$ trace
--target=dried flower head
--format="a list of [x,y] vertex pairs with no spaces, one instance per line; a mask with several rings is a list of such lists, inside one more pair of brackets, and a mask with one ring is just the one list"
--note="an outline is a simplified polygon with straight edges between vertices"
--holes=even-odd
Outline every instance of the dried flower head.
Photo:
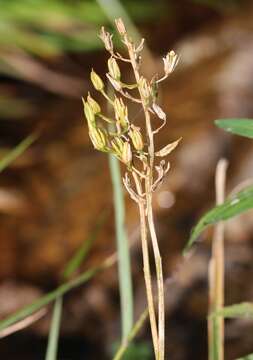
[[107,142],[108,135],[107,132],[103,129],[93,127],[91,128],[90,129],[90,133],[89,131],[90,138],[93,144],[95,149],[102,151],[107,151],[107,146],[106,148]]
[[111,145],[114,151],[115,151],[115,154],[120,160],[122,156],[123,146],[124,148],[124,143],[122,139],[118,137],[116,137],[111,141]]
[[110,57],[108,61],[108,67],[109,73],[112,78],[116,80],[120,80],[121,74],[120,69],[115,58],[111,57]]
[[142,135],[140,131],[140,128],[136,127],[137,126],[132,125],[130,130],[129,131],[129,135],[132,141],[134,148],[138,151],[139,151],[143,150],[144,146]]
[[118,121],[121,126],[125,129],[128,127],[129,120],[128,119],[128,109],[126,105],[124,103],[122,99],[122,98],[115,97],[114,104],[114,108],[116,121]]
[[147,105],[149,104],[152,93],[152,89],[147,79],[145,79],[142,75],[139,81],[139,89],[141,94],[145,101],[145,105]]
[[120,81],[115,79],[108,73],[106,75],[111,84],[116,91],[120,91],[122,89],[122,85]]
[[167,53],[166,57],[163,58],[164,66],[164,71],[166,75],[168,75],[172,73],[177,65],[179,60],[179,56],[172,50],[171,51]]
[[91,74],[90,73],[91,80],[93,85],[96,90],[101,91],[104,89],[104,84],[102,80],[98,74],[92,69]]
[[84,113],[87,120],[87,121],[89,128],[95,126],[95,115],[91,107],[87,101],[86,103],[84,99],[82,99],[84,108]]
[[116,27],[120,35],[124,36],[126,33],[126,29],[124,24],[121,18],[119,18],[115,20]]
[[122,151],[121,158],[122,162],[126,164],[129,167],[131,165],[132,159],[132,152],[130,144],[128,142],[124,142],[123,148]]
[[101,110],[100,105],[90,96],[90,92],[89,94],[88,92],[87,101],[90,107],[95,115],[101,112]]
[[111,54],[113,51],[113,44],[112,39],[113,35],[112,35],[108,32],[105,31],[104,27],[102,27],[101,30],[99,37],[100,37],[104,44],[106,50],[110,52]]

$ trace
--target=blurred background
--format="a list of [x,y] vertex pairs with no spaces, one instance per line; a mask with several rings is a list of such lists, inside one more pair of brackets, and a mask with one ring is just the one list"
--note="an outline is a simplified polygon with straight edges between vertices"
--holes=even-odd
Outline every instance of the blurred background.
[[[80,97],[91,91],[89,73],[92,66],[99,74],[104,74],[108,57],[97,35],[102,25],[113,31],[112,22],[118,1],[40,0],[0,0],[0,152],[2,157],[28,135],[35,131],[39,133],[38,139],[0,175],[0,317],[3,318],[61,284],[63,267],[79,247],[89,241],[89,252],[80,271],[98,264],[115,251],[115,238],[112,188],[106,156],[93,150],[89,140]],[[166,311],[167,333],[167,352],[169,360],[207,359],[206,327],[207,305],[207,266],[210,253],[210,237],[206,236],[189,259],[182,266],[181,252],[196,221],[215,202],[214,175],[217,161],[224,156],[229,160],[227,183],[228,193],[237,183],[253,176],[253,149],[251,141],[225,133],[214,126],[214,119],[230,117],[253,117],[253,2],[246,0],[150,0],[130,1],[120,2],[146,42],[151,54],[146,62],[145,72],[152,76],[153,71],[162,72],[161,57],[171,48],[180,54],[180,62],[176,70],[162,87],[161,103],[168,116],[168,122],[158,141],[160,146],[183,136],[181,144],[171,157],[171,169],[168,177],[155,196],[154,203],[156,223],[163,260],[167,289]],[[65,297],[58,360],[109,359],[111,346],[120,338],[120,314],[117,269],[114,265]],[[226,233],[226,304],[253,299],[253,233],[252,212],[229,222]],[[0,340],[0,355],[3,360],[44,359],[51,314],[49,310],[42,319],[23,330]],[[136,316],[146,305],[137,212],[134,203],[126,197],[128,239],[133,243],[131,251]],[[228,322],[226,330],[226,359],[231,360],[253,351],[252,333],[253,321],[241,319]],[[140,353],[127,359],[152,359],[149,348],[151,343],[149,326],[147,322],[137,337]],[[170,278],[179,266],[180,270],[175,281]]]

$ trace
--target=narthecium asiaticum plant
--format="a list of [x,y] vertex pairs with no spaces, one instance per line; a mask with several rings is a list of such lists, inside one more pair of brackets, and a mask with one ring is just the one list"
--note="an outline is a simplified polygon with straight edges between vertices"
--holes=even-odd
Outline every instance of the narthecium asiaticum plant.
[[[87,100],[83,99],[84,111],[87,120],[90,138],[96,150],[115,155],[127,167],[123,182],[131,198],[138,204],[140,220],[144,275],[154,351],[156,360],[163,360],[165,355],[165,322],[164,299],[164,286],[162,264],[154,222],[152,206],[152,200],[153,194],[168,172],[171,164],[165,159],[170,152],[174,150],[180,139],[169,144],[157,151],[154,143],[155,137],[166,124],[166,115],[157,103],[158,85],[172,73],[178,63],[178,57],[174,51],[170,51],[163,60],[164,64],[164,74],[160,79],[156,74],[150,81],[140,74],[141,54],[144,43],[144,39],[136,46],[127,32],[122,19],[117,19],[115,23],[122,42],[128,51],[126,57],[115,51],[113,47],[112,36],[102,27],[100,35],[106,49],[109,53],[107,78],[114,90],[114,96],[108,95],[106,91],[104,81],[93,69],[91,73],[91,81],[95,89],[104,96],[113,109],[114,118],[104,115],[99,104],[88,93]],[[127,103],[139,103],[145,120],[143,127],[137,127],[129,116]],[[148,235],[150,235],[156,270],[157,291],[155,293],[152,288],[148,242]],[[135,79],[133,84],[125,84],[121,78],[120,62],[129,63]],[[160,126],[154,128],[152,118],[157,116],[160,120]]]

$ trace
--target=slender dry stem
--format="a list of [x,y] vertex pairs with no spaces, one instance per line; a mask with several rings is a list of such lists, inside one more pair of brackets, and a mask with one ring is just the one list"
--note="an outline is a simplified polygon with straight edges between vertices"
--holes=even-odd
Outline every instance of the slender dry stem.
[[[148,145],[149,160],[149,164],[147,168],[147,172],[145,180],[146,208],[147,212],[148,224],[150,232],[154,254],[156,270],[158,293],[158,344],[159,342],[158,351],[158,359],[160,360],[164,359],[165,339],[165,326],[164,291],[162,265],[160,253],[155,229],[154,225],[152,203],[152,188],[153,180],[154,158],[155,154],[154,145],[154,135],[152,130],[150,114],[144,98],[142,93],[138,87],[144,113],[145,117],[147,135],[149,144]],[[134,50],[131,42],[129,42],[128,48],[129,54],[135,77],[137,85],[140,81],[140,77],[138,67],[134,53]]]
[[[224,304],[224,222],[220,222],[216,225],[212,245],[212,255],[209,266],[209,314],[216,312],[222,308]],[[223,317],[214,318],[208,318],[208,331],[209,353],[209,360],[224,360],[224,321]],[[224,202],[225,194],[225,186],[227,163],[226,159],[221,159],[218,163],[216,170],[215,185],[216,183],[216,202],[218,206]]]
[[[143,267],[147,298],[150,321],[151,330],[154,349],[156,359],[158,359],[158,339],[157,324],[155,312],[154,301],[152,287],[152,283],[150,267],[149,252],[148,247],[147,228],[145,212],[145,203],[139,199],[138,203],[140,219],[141,234],[141,238],[143,258]],[[137,191],[140,196],[141,193],[141,184],[139,178],[134,172],[133,175],[135,182]]]

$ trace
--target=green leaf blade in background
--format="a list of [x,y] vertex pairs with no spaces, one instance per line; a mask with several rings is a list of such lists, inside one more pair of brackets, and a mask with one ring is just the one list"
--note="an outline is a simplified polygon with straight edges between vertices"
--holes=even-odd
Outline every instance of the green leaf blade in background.
[[16,160],[16,158],[20,156],[23,152],[29,148],[34,141],[38,138],[38,134],[36,133],[32,133],[20,142],[16,147],[11,150],[1,159],[0,160],[0,172],[1,172],[6,168],[14,161]]
[[250,355],[247,355],[243,357],[238,358],[235,360],[253,360],[253,354],[248,354]]
[[217,317],[221,316],[225,318],[253,318],[253,303],[247,302],[243,302],[241,303],[223,307],[222,309],[215,313],[211,314],[212,317]]
[[253,139],[253,119],[219,119],[215,121],[215,123],[218,127],[227,131],[228,132],[238,135]]
[[253,186],[252,186],[245,189],[224,202],[223,204],[215,207],[209,211],[204,215],[202,217],[197,224],[193,229],[189,240],[184,250],[184,255],[188,254],[187,253],[195,242],[198,237],[207,227],[216,223],[220,221],[224,221],[229,219],[244,212],[253,208]]
[[32,303],[22,308],[16,312],[9,316],[1,320],[0,321],[0,332],[6,328],[23,319],[31,315],[37,311],[44,307],[73,289],[83,284],[88,281],[97,274],[102,271],[112,266],[116,261],[116,257],[112,256],[107,258],[104,262],[97,266],[89,269],[85,271],[74,279],[64,283],[58,287],[54,290],[39,298]]
[[60,328],[61,319],[62,311],[63,299],[64,298],[60,297],[56,299],[54,307],[53,313],[48,340],[48,344],[47,349],[46,356],[45,360],[53,360],[57,359],[58,343]]

